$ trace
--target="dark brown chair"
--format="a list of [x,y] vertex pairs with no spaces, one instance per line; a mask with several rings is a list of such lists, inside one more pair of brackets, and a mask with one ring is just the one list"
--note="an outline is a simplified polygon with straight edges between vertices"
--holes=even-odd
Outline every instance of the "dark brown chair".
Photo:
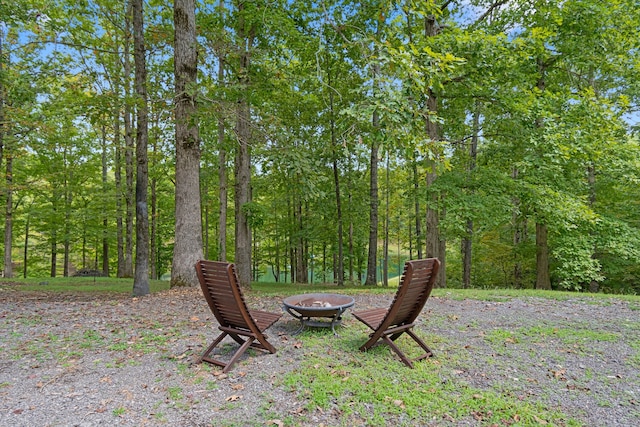
[[[235,267],[232,263],[201,260],[197,262],[195,267],[204,296],[219,324],[219,328],[222,332],[207,349],[200,358],[197,363],[204,361],[222,367],[224,373],[228,372],[246,350],[250,347],[273,353],[277,350],[267,341],[267,336],[262,333],[271,326],[281,317],[282,313],[274,313],[256,310],[249,310],[247,306],[238,283]],[[227,363],[220,360],[214,359],[210,354],[227,335],[237,342],[240,346]]]
[[[433,356],[433,352],[426,345],[412,330],[418,317],[431,293],[440,265],[439,259],[435,258],[416,260],[406,262],[397,293],[389,308],[377,308],[354,312],[353,316],[373,330],[368,341],[360,347],[361,352],[379,344],[387,344],[401,359],[408,367],[413,368],[412,362]],[[404,333],[408,334],[426,353],[410,360],[398,347],[395,342]]]

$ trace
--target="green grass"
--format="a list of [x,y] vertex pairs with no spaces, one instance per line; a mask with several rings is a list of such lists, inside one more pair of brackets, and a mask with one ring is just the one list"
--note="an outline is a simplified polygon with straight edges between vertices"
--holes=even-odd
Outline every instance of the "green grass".
[[[578,421],[536,402],[521,399],[516,395],[495,390],[474,388],[456,374],[455,354],[450,358],[429,359],[416,363],[414,369],[407,369],[384,345],[363,353],[358,351],[363,332],[350,328],[341,330],[341,337],[332,342],[333,351],[327,351],[326,339],[332,339],[321,332],[311,331],[301,334],[307,350],[302,368],[287,374],[282,378],[282,384],[306,402],[306,409],[312,413],[317,407],[324,411],[334,409],[340,412],[342,425],[384,426],[389,425],[418,425],[431,422],[437,424],[447,420],[451,422],[470,422],[474,425],[553,425],[576,426],[581,425]],[[400,337],[399,344],[412,357],[417,347]]]
[[[126,279],[99,277],[58,277],[54,278],[32,278],[0,279],[0,288],[7,286],[11,286],[20,291],[74,292],[89,293],[103,292],[116,293],[131,294],[133,287],[133,279]],[[168,281],[150,280],[150,289],[152,293],[168,289],[170,285]]]
[[[432,295],[438,297],[445,297],[458,300],[469,299],[492,301],[507,301],[514,298],[531,297],[558,300],[567,300],[576,299],[587,300],[597,305],[607,304],[612,299],[623,300],[631,303],[631,308],[640,310],[640,296],[634,295],[602,294],[595,294],[583,292],[548,291],[529,289],[479,289],[435,288]],[[0,279],[0,288],[11,286],[14,290],[27,291],[97,293],[104,292],[130,295],[133,287],[133,279],[127,279],[96,277],[58,277],[54,278],[32,278]],[[393,294],[397,289],[398,280],[389,280],[389,287],[377,286],[366,286],[350,283],[340,286],[332,283],[318,284],[305,284],[254,282],[251,286],[251,293],[257,296],[287,296],[301,293],[318,292],[331,292],[353,294]],[[158,292],[169,289],[170,285],[169,281],[150,280],[150,289],[152,293]]]

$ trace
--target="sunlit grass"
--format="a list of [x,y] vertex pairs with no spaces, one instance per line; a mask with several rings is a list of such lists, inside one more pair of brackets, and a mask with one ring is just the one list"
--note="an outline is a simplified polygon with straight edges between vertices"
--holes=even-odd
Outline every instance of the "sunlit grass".
[[[327,333],[312,331],[302,333],[305,351],[303,366],[285,375],[281,383],[306,402],[306,409],[311,412],[318,408],[323,411],[333,408],[339,412],[344,425],[384,426],[389,425],[420,425],[461,422],[476,425],[554,425],[577,426],[580,422],[540,403],[520,399],[515,395],[506,394],[496,390],[474,388],[457,374],[456,354],[449,354],[445,357],[417,362],[414,369],[407,369],[388,348],[382,346],[363,353],[357,350],[362,341],[362,333],[356,328],[341,329],[341,336],[327,345]],[[411,358],[413,351],[410,340],[401,338],[399,344]]]
[[[0,287],[10,286],[15,290],[32,292],[36,291],[59,292],[71,292],[90,293],[103,292],[112,293],[131,294],[133,287],[133,279],[129,278],[128,279],[101,277],[57,277],[53,278],[40,278],[4,279],[0,280]],[[152,293],[169,289],[170,284],[166,281],[154,280],[150,280],[150,290]]]

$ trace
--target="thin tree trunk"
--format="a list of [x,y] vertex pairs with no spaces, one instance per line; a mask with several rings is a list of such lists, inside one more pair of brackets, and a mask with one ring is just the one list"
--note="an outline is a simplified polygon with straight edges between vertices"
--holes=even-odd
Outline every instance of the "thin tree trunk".
[[[467,231],[466,235],[462,240],[463,272],[463,288],[467,288],[470,287],[471,279],[472,257],[473,225],[474,226],[472,219],[468,219],[466,227]],[[477,147],[478,143],[480,118],[479,104],[477,104],[473,115],[473,135],[471,140],[471,144],[469,148],[469,155],[468,176],[476,169]]]
[[[227,153],[225,149],[225,123],[222,111],[218,119],[218,145],[219,149],[218,162],[219,194],[219,211],[218,238],[217,243],[218,249],[218,253],[217,257],[219,261],[226,261],[227,241],[227,223],[228,207],[227,203],[228,195],[227,163]],[[218,74],[218,84],[222,86],[224,79],[224,58],[221,53],[218,58],[219,63]]]
[[[72,181],[72,173],[68,180],[65,175],[64,186],[64,215],[65,219],[64,224],[63,249],[64,250],[63,257],[63,277],[69,277],[70,269],[70,245],[71,223],[72,195],[69,187],[70,185],[69,181]],[[66,153],[65,154],[65,165],[67,164]]]
[[29,243],[30,221],[30,214],[27,214],[27,216],[25,226],[25,236],[23,254],[23,278],[27,278],[28,264],[28,249]]
[[[519,254],[519,246],[525,241],[524,236],[526,225],[526,221],[521,217],[520,210],[521,200],[514,196],[513,201],[512,219],[513,233],[514,263],[513,270],[513,287],[517,289],[522,288],[523,275],[521,258]],[[512,171],[512,179],[517,180],[519,176],[519,170],[514,167]]]
[[[50,277],[56,277],[57,271],[57,231],[53,229],[51,239],[51,254],[50,273]],[[56,212],[55,201],[53,209],[54,213]]]
[[[107,277],[109,276],[109,250],[108,227],[108,209],[106,203],[103,203],[102,210],[103,208],[103,214],[102,245],[102,274]],[[101,128],[102,133],[101,148],[101,157],[102,173],[101,177],[102,181],[102,188],[103,194],[107,194],[108,190],[108,186],[107,175],[108,171],[107,160],[107,135],[106,128],[103,124]]]
[[175,216],[176,220],[174,249],[172,267],[171,287],[182,286],[194,286],[198,283],[194,265],[203,255],[200,186],[200,144],[198,128],[195,122],[196,108],[196,97],[188,88],[197,83],[197,47],[194,0],[174,0],[174,26],[175,30],[174,51],[175,96],[176,174]]
[[[336,276],[336,282],[338,286],[344,286],[344,267],[343,244],[343,228],[342,207],[339,174],[337,156],[338,158],[337,141],[335,128],[334,105],[334,91],[329,89],[330,111],[330,121],[331,145],[333,148],[333,159],[332,163],[333,169],[334,185],[336,201],[337,229],[337,236],[338,254]],[[329,88],[332,85],[330,72],[329,74]]]
[[[158,239],[157,235],[158,231],[158,218],[157,207],[158,203],[157,190],[157,179],[154,173],[151,179],[150,189],[151,193],[151,220],[150,243],[150,277],[153,279],[159,279],[158,264],[158,260],[157,256],[158,252]],[[159,115],[157,112],[154,116],[154,120],[152,150],[153,154],[152,159],[153,163],[152,170],[156,163],[158,149]]]
[[551,288],[549,273],[549,269],[548,236],[548,232],[546,224],[536,223],[536,250],[537,270],[536,289],[550,290]]
[[[251,201],[251,163],[250,144],[251,132],[250,125],[251,117],[250,108],[246,95],[246,90],[242,90],[237,104],[236,117],[236,135],[238,140],[235,161],[235,215],[236,219],[235,230],[235,260],[238,277],[241,286],[246,287],[250,286],[251,274],[251,237],[252,237],[247,215],[246,209]],[[249,74],[250,64],[250,51],[252,47],[255,35],[255,26],[251,25],[248,29],[244,14],[245,2],[241,0],[238,3],[238,37],[242,45],[240,49],[240,61],[238,73],[240,87],[248,88],[250,84]]]
[[[11,168],[8,161],[7,163],[5,181],[6,185],[5,196],[6,196],[5,213],[4,248],[4,262],[3,277],[9,278],[13,277],[11,261],[11,243],[12,239],[11,232],[12,228],[11,193],[10,181],[12,178]],[[0,167],[4,158],[5,146],[5,136],[6,128],[4,107],[6,94],[3,79],[0,79]],[[4,54],[3,50],[4,36],[3,28],[0,32],[0,74],[3,74],[4,68]]]
[[114,121],[114,134],[115,162],[114,169],[116,197],[116,217],[117,251],[117,278],[125,277],[124,237],[123,218],[123,210],[122,203],[123,199],[122,176],[122,149],[120,145],[120,110],[117,106]]
[[[536,226],[536,289],[551,289],[549,266],[549,259],[548,236],[547,224],[543,223],[544,219],[537,217]],[[542,94],[545,90],[546,84],[545,80],[546,76],[546,71],[547,65],[539,59],[538,66],[540,77],[537,83],[537,88]],[[544,126],[544,122],[540,116],[536,121],[536,128],[541,131]]]
[[4,158],[5,156],[6,168],[5,183],[6,187],[5,192],[5,210],[4,233],[4,269],[3,276],[6,278],[12,278],[13,274],[12,257],[11,258],[12,250],[13,208],[13,155],[9,149],[5,149]]
[[387,152],[385,180],[386,185],[385,192],[385,212],[384,231],[383,254],[383,274],[382,280],[384,288],[389,286],[388,277],[389,279],[389,245],[390,209],[390,200],[389,175],[390,171],[389,162],[389,153]]
[[124,59],[124,78],[126,98],[124,108],[125,142],[125,242],[123,276],[128,278],[133,277],[133,227],[134,195],[134,175],[133,156],[135,148],[134,144],[132,117],[133,115],[130,97],[132,92],[131,89],[130,79],[132,74],[132,68],[130,58],[131,26],[131,4],[127,2],[127,10],[125,16]]
[[135,89],[137,96],[137,114],[136,121],[137,127],[136,142],[136,261],[133,294],[138,297],[150,293],[149,283],[149,221],[147,196],[148,192],[148,112],[146,78],[146,50],[144,44],[143,0],[132,0],[134,39],[135,83]]
[[[593,162],[588,165],[587,169],[587,173],[589,190],[589,206],[593,209],[595,209],[596,197],[596,170],[595,165]],[[596,280],[592,280],[589,284],[589,291],[593,293],[597,293],[600,288],[599,284]],[[598,248],[594,240],[593,252],[591,258],[596,260],[598,256]]]
[[[422,240],[421,217],[420,203],[419,190],[419,180],[417,168],[417,158],[412,159],[412,172],[414,192],[414,202],[415,224],[415,235],[417,255],[417,259],[422,259],[423,252],[422,251]],[[417,157],[417,153],[413,155]]]

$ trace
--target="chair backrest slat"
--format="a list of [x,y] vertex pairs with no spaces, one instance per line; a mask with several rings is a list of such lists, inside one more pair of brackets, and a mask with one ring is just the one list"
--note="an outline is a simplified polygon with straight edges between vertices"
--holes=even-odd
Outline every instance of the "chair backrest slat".
[[434,258],[427,259],[407,261],[400,281],[399,288],[387,314],[387,319],[383,322],[387,327],[412,323],[420,313],[430,295],[436,278],[440,263],[438,259]]
[[216,318],[221,326],[251,329],[256,328],[249,315],[249,311],[241,291],[238,283],[234,266],[232,263],[202,260],[197,262],[196,269],[203,292],[204,296]]

